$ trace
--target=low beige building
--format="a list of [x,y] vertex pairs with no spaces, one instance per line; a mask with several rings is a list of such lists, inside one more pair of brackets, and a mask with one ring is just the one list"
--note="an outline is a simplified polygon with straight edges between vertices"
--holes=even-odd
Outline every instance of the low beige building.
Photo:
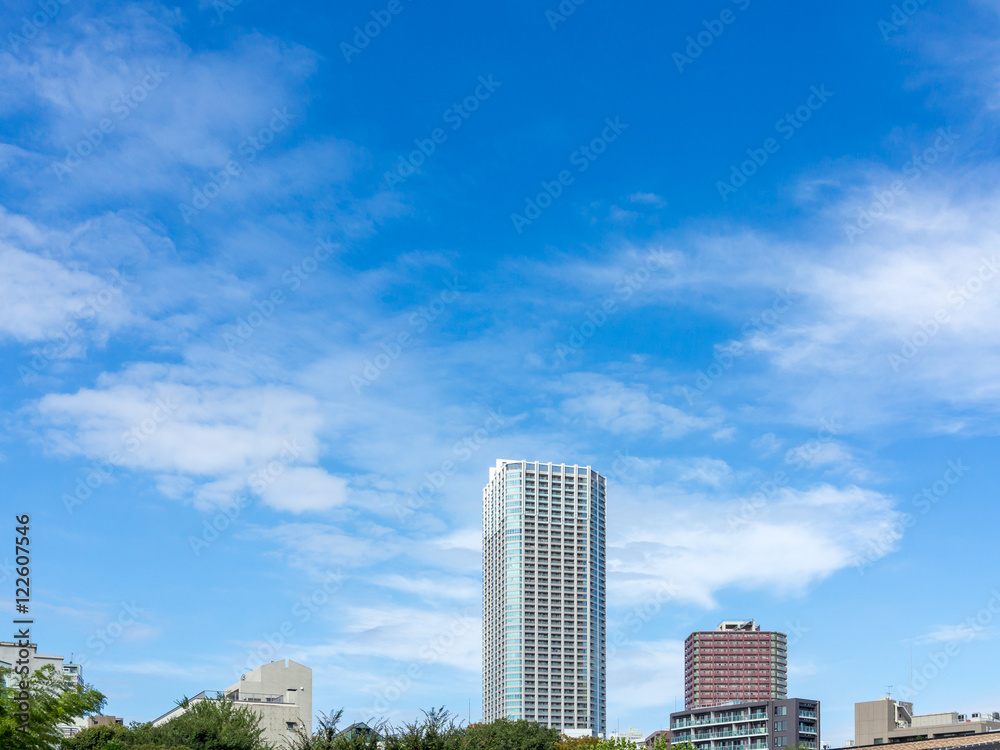
[[[312,669],[291,660],[280,660],[265,664],[242,676],[238,682],[221,691],[203,691],[188,701],[188,705],[207,700],[215,700],[220,693],[227,699],[250,709],[260,717],[260,727],[264,730],[262,739],[276,748],[286,747],[300,729],[311,735],[312,721]],[[184,713],[188,709],[178,706],[153,721],[153,726],[159,726]]]
[[903,742],[917,740],[961,737],[1000,731],[1000,713],[966,715],[954,712],[914,715],[912,703],[887,698],[855,704],[855,747]]

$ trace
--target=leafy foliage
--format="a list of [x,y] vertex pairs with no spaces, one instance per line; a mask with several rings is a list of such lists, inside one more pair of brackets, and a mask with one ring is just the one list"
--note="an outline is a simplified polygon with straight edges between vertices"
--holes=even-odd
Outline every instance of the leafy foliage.
[[210,700],[191,703],[186,700],[177,704],[188,707],[186,712],[157,727],[150,724],[133,724],[128,728],[117,726],[88,728],[71,738],[62,741],[63,750],[269,750],[268,746],[261,738],[263,731],[259,726],[260,717],[247,707],[239,706],[228,700]]
[[189,704],[186,712],[157,727],[145,725],[132,730],[136,739],[146,743],[167,746],[180,746],[196,750],[266,750],[267,746],[261,738],[264,730],[259,727],[260,717],[246,706],[238,706],[232,700],[203,700]]
[[555,744],[555,750],[589,750],[600,743],[600,739],[595,736],[577,737],[571,738],[563,734]]
[[132,746],[132,732],[123,726],[115,724],[106,726],[88,727],[72,737],[62,740],[62,747],[66,750],[119,750],[119,747],[128,748]]
[[[488,724],[462,726],[456,722],[455,716],[443,708],[432,708],[424,713],[423,719],[394,727],[383,721],[372,721],[362,731],[357,727],[339,729],[343,710],[319,715],[317,727],[312,736],[300,731],[291,750],[556,750],[559,735],[558,730],[547,728],[534,722],[501,720]],[[575,750],[583,750],[583,745],[574,746]],[[571,750],[568,746],[559,750]]]
[[[461,726],[454,715],[443,708],[430,708],[421,719],[395,727],[382,720],[342,727],[343,710],[318,715],[315,729],[311,735],[301,729],[281,750],[603,750],[637,750],[629,745],[603,743],[595,737],[578,738],[560,737],[558,730],[527,721],[502,719],[492,723]],[[178,705],[187,706],[187,711],[157,728],[149,724],[134,724],[128,728],[117,726],[88,728],[74,737],[63,741],[63,750],[270,750],[262,740],[258,716],[249,709],[225,700],[179,701]],[[668,750],[665,743],[654,750]]]
[[99,712],[106,703],[105,696],[90,685],[75,685],[72,679],[57,672],[51,664],[33,671],[28,678],[26,689],[29,706],[29,718],[26,731],[20,731],[19,702],[21,676],[8,669],[0,669],[0,747],[24,750],[50,750],[54,746],[58,746],[62,736],[56,725],[72,723],[74,719]]

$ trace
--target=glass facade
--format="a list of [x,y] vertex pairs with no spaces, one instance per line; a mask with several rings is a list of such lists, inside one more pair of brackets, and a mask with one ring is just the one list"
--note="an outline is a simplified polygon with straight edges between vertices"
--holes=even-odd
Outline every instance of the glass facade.
[[488,722],[502,717],[527,719],[576,734],[604,734],[606,721],[605,478],[588,467],[517,461],[498,461],[483,492],[484,555],[483,682],[484,720]]

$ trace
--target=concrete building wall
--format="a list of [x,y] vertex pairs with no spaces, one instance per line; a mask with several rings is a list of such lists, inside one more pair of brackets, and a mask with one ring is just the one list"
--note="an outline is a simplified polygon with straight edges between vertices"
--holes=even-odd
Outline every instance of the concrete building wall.
[[955,737],[1000,731],[1000,722],[988,719],[966,720],[956,712],[946,712],[914,716],[912,703],[897,701],[887,697],[873,701],[855,703],[855,746],[879,745],[911,740]]
[[[64,657],[60,656],[46,655],[37,653],[37,644],[30,644],[26,647],[29,652],[28,657],[29,670],[33,672],[47,665],[52,665],[57,674],[63,674]],[[18,644],[11,642],[0,642],[0,662],[11,667],[16,666],[21,648]]]
[[[278,748],[285,746],[296,734],[299,728],[311,735],[312,725],[312,669],[291,660],[279,660],[264,665],[242,676],[241,680],[220,691],[204,691],[188,701],[190,705],[206,700],[214,700],[219,692],[239,706],[248,708],[260,717],[260,726],[264,731],[262,736],[265,741]],[[188,709],[178,706],[153,721],[153,726],[159,726],[184,713]]]
[[[265,737],[284,737],[293,734],[295,730],[300,728],[311,735],[312,701],[312,669],[291,660],[270,662],[243,676],[241,680],[225,690],[226,696],[249,704],[261,717],[261,726],[265,731]],[[281,695],[284,703],[268,703],[268,698]]]

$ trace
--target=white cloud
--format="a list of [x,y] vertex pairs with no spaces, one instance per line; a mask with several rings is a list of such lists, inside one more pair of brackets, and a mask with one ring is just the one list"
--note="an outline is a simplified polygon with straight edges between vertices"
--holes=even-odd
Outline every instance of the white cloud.
[[914,644],[923,644],[943,642],[986,640],[995,635],[995,628],[990,628],[978,626],[973,623],[964,623],[956,625],[943,625],[933,631],[908,640]]
[[650,433],[667,438],[676,438],[695,430],[707,429],[713,425],[713,421],[689,414],[674,406],[665,403],[650,392],[647,386],[626,384],[604,375],[576,374],[563,379],[560,388],[563,392],[572,394],[563,399],[561,406],[562,412],[571,418],[618,435],[632,435]]
[[768,502],[756,506],[749,500],[738,497],[726,502],[711,502],[696,498],[681,499],[667,488],[646,488],[618,502],[627,504],[627,520],[619,520],[620,531],[610,540],[608,569],[619,602],[640,602],[657,596],[665,585],[674,598],[700,606],[714,607],[716,593],[728,588],[769,591],[784,594],[801,594],[812,584],[856,564],[863,555],[882,557],[894,549],[897,538],[892,532],[900,516],[889,497],[853,486],[842,488],[822,484],[806,491],[783,489]]
[[466,600],[473,601],[478,600],[480,593],[480,585],[478,580],[467,578],[459,578],[448,576],[426,577],[406,576],[398,574],[376,576],[372,583],[394,590],[413,594],[421,598],[436,599]]
[[318,581],[326,581],[330,574],[347,575],[339,572],[341,568],[351,569],[378,565],[382,561],[395,557],[406,549],[399,539],[391,535],[368,534],[363,526],[352,533],[337,525],[299,522],[282,524],[270,527],[254,527],[240,534],[246,538],[256,540],[264,539],[275,542],[281,549],[280,553],[290,566],[307,571]]
[[730,442],[735,438],[736,428],[732,426],[729,426],[712,433],[712,438],[717,442]]
[[783,447],[784,442],[773,433],[767,433],[757,438],[753,439],[750,444],[752,448],[758,451],[762,457],[767,457],[772,455]]
[[205,508],[230,502],[234,494],[249,488],[274,508],[296,512],[325,509],[346,501],[346,482],[317,467],[323,418],[318,404],[312,397],[287,388],[178,382],[191,374],[182,368],[138,366],[119,376],[102,376],[97,387],[70,394],[47,394],[32,411],[36,423],[44,432],[49,448],[57,453],[77,455],[155,474],[162,491],[179,498],[188,497]]
[[631,194],[628,198],[630,202],[659,208],[665,206],[666,202],[662,197],[650,192],[636,192]]
[[[608,660],[608,692],[612,712],[618,707],[627,712],[636,708],[668,707],[668,711],[674,710],[674,700],[679,698],[683,701],[684,642],[676,640],[634,641],[615,647],[609,645]],[[609,639],[615,636],[613,627],[609,633]],[[648,732],[662,727],[646,728]]]
[[276,509],[297,512],[325,510],[343,504],[347,501],[347,483],[344,479],[332,476],[319,467],[291,467],[282,470],[280,475],[268,484],[260,493],[265,503]]
[[382,609],[371,607],[348,607],[343,613],[343,634],[336,642],[306,649],[310,659],[333,655],[360,655],[387,659],[407,663],[448,665],[463,670],[478,671],[481,667],[481,620],[479,608],[473,607],[447,612],[393,606]]
[[482,552],[482,529],[478,527],[474,527],[455,531],[435,541],[435,545],[443,549],[452,549],[472,551],[478,553]]
[[732,468],[724,461],[707,457],[700,457],[684,460],[673,460],[666,463],[666,469],[673,470],[675,480],[679,482],[691,482],[718,488],[728,481],[732,476]]
[[123,287],[118,277],[110,276],[103,278],[84,270],[71,268],[57,260],[28,252],[0,240],[0,336],[5,334],[21,342],[47,341],[51,344],[45,350],[49,359],[60,358],[79,353],[95,324],[114,326],[121,324],[127,316],[123,311],[121,292]]

